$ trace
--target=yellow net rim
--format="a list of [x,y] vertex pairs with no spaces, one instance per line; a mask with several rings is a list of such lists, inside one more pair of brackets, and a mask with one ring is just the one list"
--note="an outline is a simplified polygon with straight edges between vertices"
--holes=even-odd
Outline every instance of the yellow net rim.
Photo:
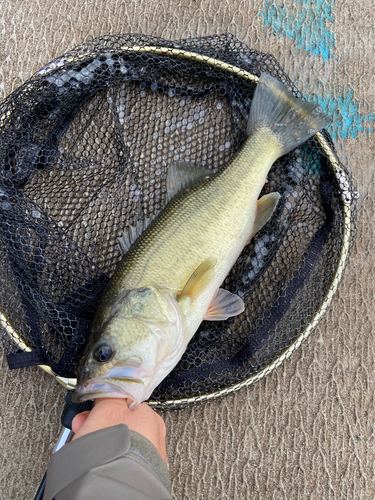
[[[343,212],[344,228],[342,236],[342,242],[336,268],[331,285],[320,306],[317,310],[312,320],[301,332],[291,345],[271,363],[257,373],[250,376],[240,382],[217,391],[188,398],[159,401],[149,400],[148,404],[156,409],[167,410],[186,407],[213,400],[236,392],[245,387],[250,386],[270,373],[292,355],[309,336],[320,321],[331,302],[341,280],[350,249],[350,240],[353,226],[352,221],[353,215],[350,204],[343,193],[344,202],[342,208]],[[131,47],[124,46],[119,49],[107,51],[119,54],[128,52],[147,53],[191,60],[232,74],[241,79],[257,82],[259,77],[233,65],[214,58],[193,52],[175,48],[151,46],[140,46],[136,45]],[[345,175],[331,147],[322,134],[319,132],[313,137],[326,155],[335,174],[341,177]],[[17,343],[17,347],[26,352],[32,351],[9,324],[4,314],[0,310],[0,325],[12,341]],[[69,390],[74,390],[76,386],[76,379],[57,376],[48,365],[38,365],[42,370],[51,375],[65,388]],[[72,62],[77,59],[72,57],[60,58],[61,63]],[[77,57],[83,59],[92,54],[86,53]],[[6,117],[2,116],[0,122],[4,123]]]

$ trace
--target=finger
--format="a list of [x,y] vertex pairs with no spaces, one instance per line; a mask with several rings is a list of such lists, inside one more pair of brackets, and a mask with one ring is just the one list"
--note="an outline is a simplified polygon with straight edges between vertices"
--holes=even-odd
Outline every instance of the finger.
[[132,401],[125,398],[98,398],[94,400],[94,408],[97,408],[101,410],[104,408],[118,408],[122,411],[127,410],[129,405],[129,403]]
[[75,434],[76,433],[86,420],[88,417],[90,412],[89,411],[85,411],[78,414],[73,418],[72,423],[72,430]]
[[94,405],[97,405],[103,403],[111,403],[126,404],[128,403],[128,399],[127,398],[123,398],[121,397],[117,398],[99,397],[101,398],[96,398],[94,401]]

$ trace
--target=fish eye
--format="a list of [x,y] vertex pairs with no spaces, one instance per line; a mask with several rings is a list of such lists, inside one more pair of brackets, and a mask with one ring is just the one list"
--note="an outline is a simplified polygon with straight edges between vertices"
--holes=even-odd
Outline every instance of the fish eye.
[[113,358],[114,352],[112,348],[110,346],[106,345],[102,345],[98,347],[94,350],[93,357],[97,362],[104,363],[109,361]]

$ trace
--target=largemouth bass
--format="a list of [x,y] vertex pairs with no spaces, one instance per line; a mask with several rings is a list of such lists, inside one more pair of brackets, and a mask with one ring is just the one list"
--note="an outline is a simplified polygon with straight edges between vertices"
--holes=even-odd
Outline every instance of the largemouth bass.
[[[258,198],[273,162],[308,139],[332,120],[316,105],[297,98],[279,81],[264,73],[259,80],[252,102],[247,127],[247,137],[238,153],[214,176],[198,167],[172,166],[168,174],[169,195],[179,191],[146,229],[134,228],[124,235],[121,243],[126,253],[118,265],[102,297],[92,324],[92,346],[79,365],[77,388],[73,398],[76,402],[101,397],[128,398],[134,405],[148,399],[153,391],[179,361],[202,320],[224,320],[243,311],[245,307],[241,298],[219,287],[222,283],[244,248],[260,228],[270,219],[279,199],[279,193],[272,193]],[[199,179],[187,189],[185,185]]]

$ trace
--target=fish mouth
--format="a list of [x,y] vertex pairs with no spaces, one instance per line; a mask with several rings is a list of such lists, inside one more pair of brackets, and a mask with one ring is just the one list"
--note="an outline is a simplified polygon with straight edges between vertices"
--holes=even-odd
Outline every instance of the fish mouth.
[[[77,387],[72,397],[73,402],[82,402],[99,398],[122,398],[134,401],[138,400],[137,394],[140,390],[144,392],[144,383],[138,379],[129,379],[124,377],[123,379],[117,378],[116,382],[104,380],[103,379],[93,380],[84,383],[80,386]],[[135,391],[128,391],[122,386],[119,384],[134,385]]]
[[97,398],[122,398],[131,400],[134,402],[141,402],[146,391],[146,384],[148,377],[143,378],[144,372],[140,373],[133,367],[115,367],[106,374],[106,375],[83,382],[77,386],[72,398],[73,402],[83,402],[89,400],[93,400]]
[[72,397],[73,402],[81,403],[89,400],[93,400],[97,398],[131,398],[131,396],[122,391],[118,388],[106,382],[98,381],[94,381],[91,383],[85,383],[81,386],[77,387]]

